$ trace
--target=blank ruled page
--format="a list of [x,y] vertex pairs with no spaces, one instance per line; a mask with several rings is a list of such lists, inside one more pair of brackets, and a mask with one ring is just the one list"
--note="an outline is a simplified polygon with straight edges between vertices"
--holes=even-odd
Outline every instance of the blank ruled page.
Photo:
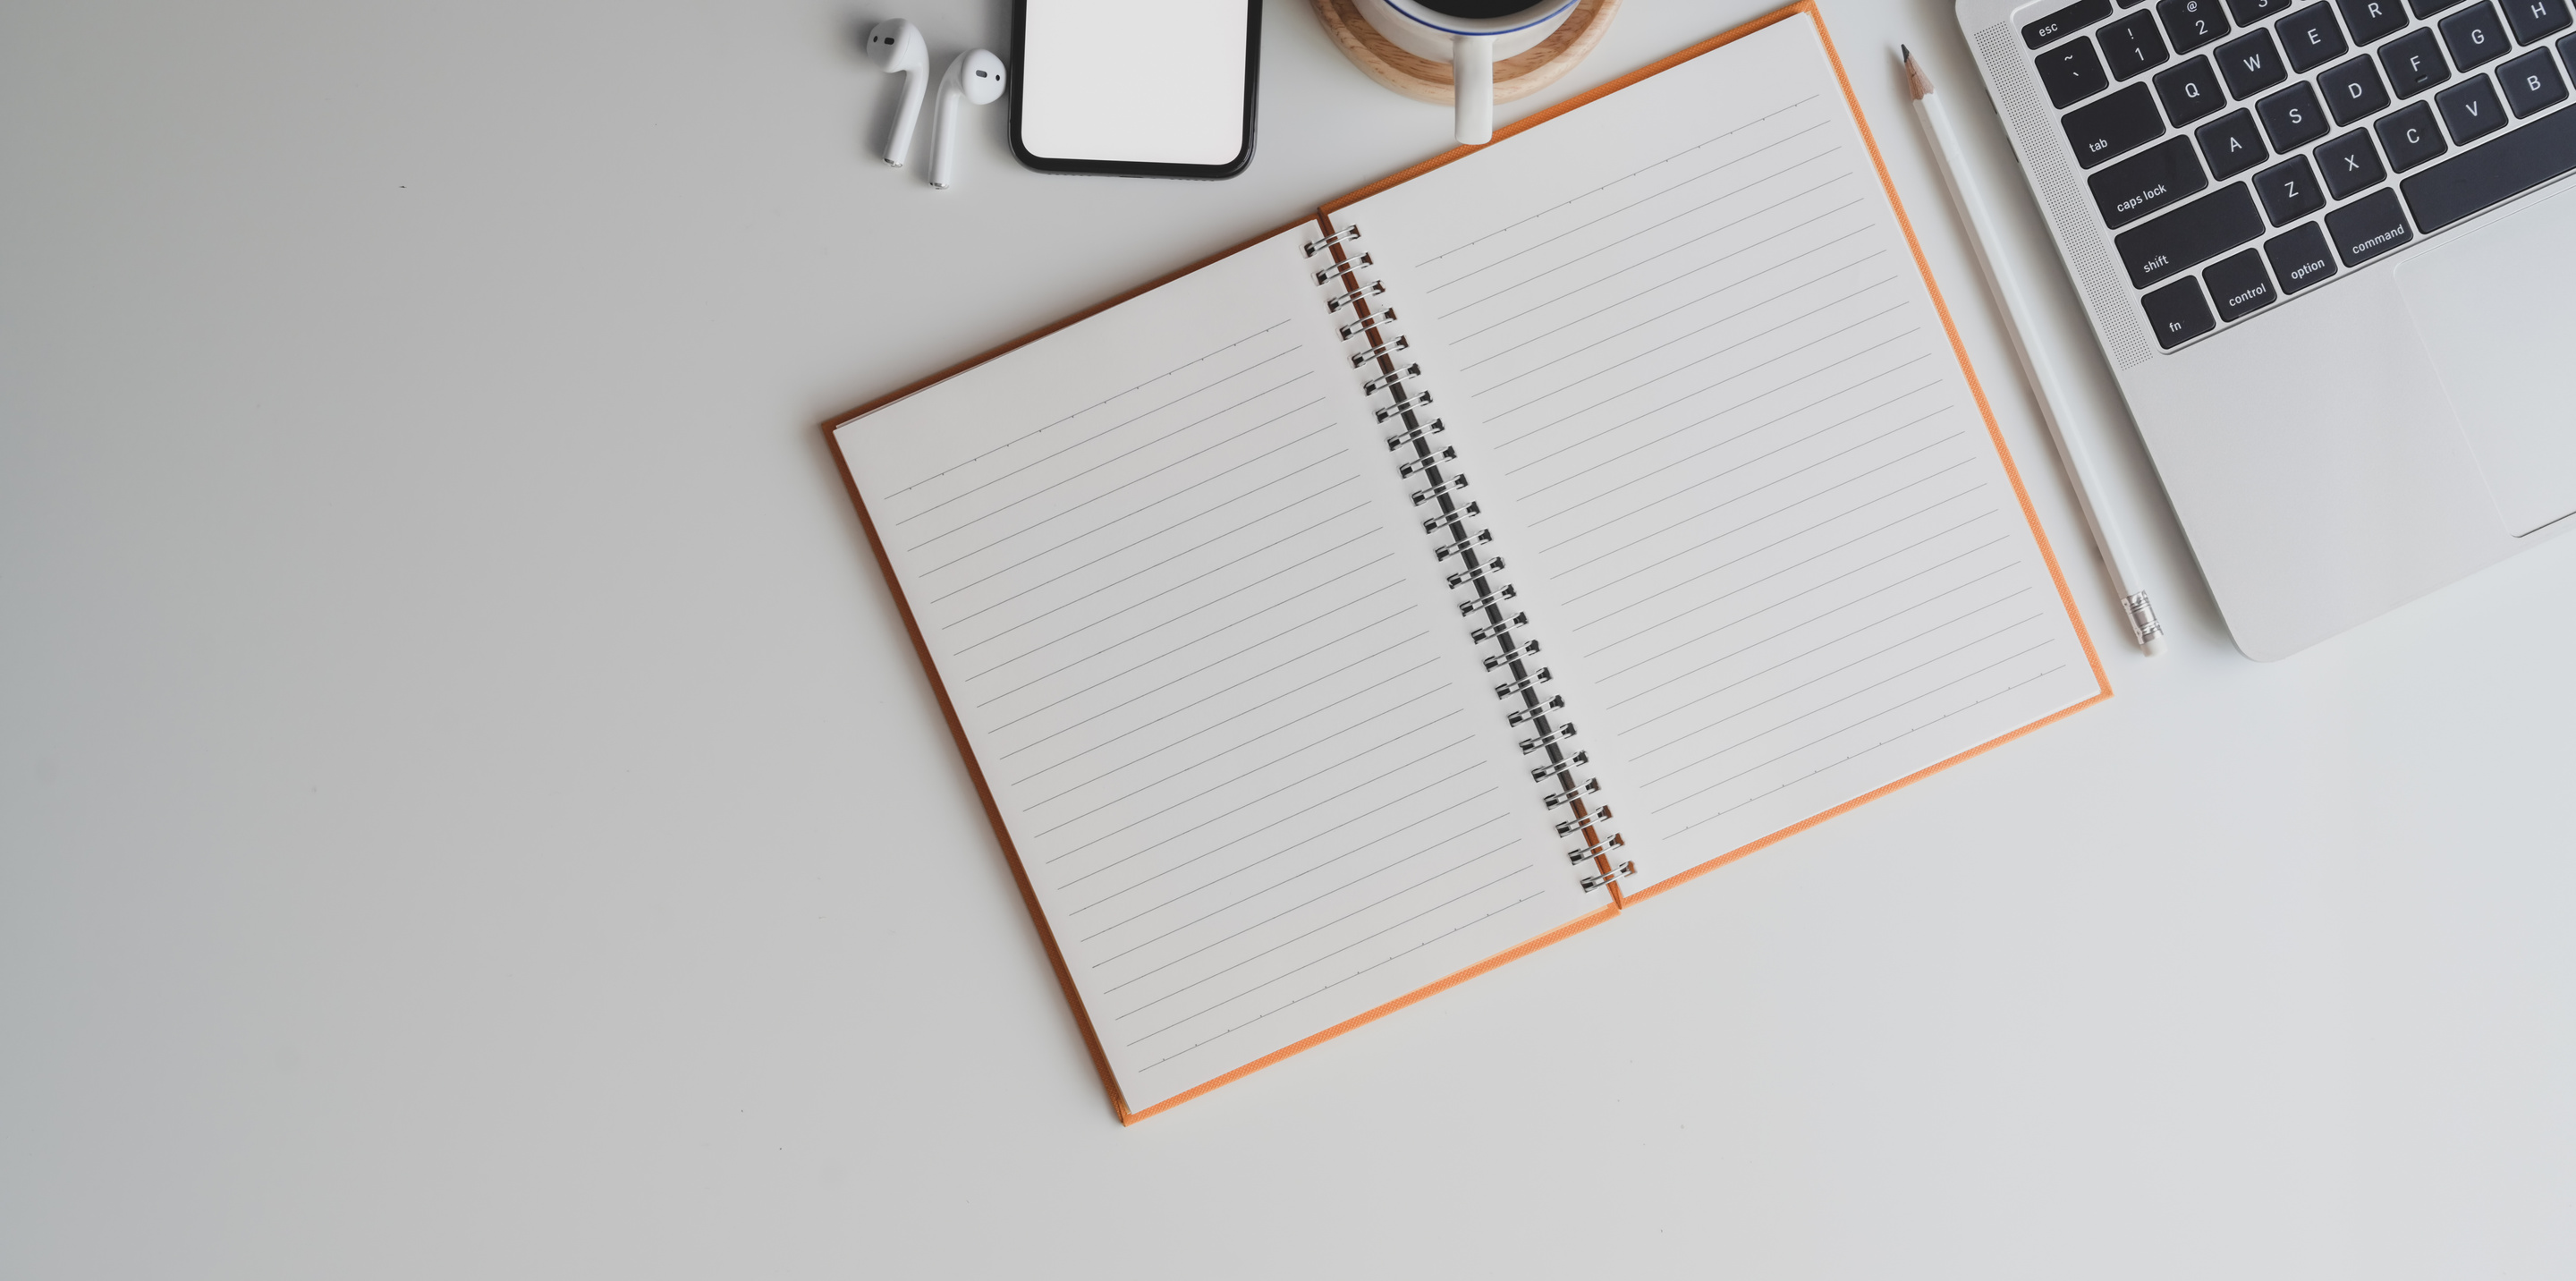
[[1531,939],[1599,906],[1555,849],[1533,786],[1359,388],[1292,231],[839,428],[837,438],[1131,1110],[1152,1105]]
[[1809,17],[1800,15],[1340,212],[1381,263],[1446,418],[1458,432],[1561,680],[1580,694],[1572,709],[1647,883],[1679,873],[1957,756],[2104,692]]

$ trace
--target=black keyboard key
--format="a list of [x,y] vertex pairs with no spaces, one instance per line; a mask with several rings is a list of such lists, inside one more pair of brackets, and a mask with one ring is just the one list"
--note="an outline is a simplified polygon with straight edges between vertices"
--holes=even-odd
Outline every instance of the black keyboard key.
[[2512,46],[2493,4],[2486,0],[2479,0],[2473,7],[2445,18],[2439,24],[2443,38],[2451,53],[2453,63],[2464,71],[2484,64],[2509,52]]
[[2571,15],[2568,0],[2504,0],[2504,11],[2517,39],[2524,44],[2536,43],[2545,37],[2570,25]]
[[2229,0],[2229,8],[2238,26],[2243,27],[2251,26],[2287,10],[2294,0]]
[[2208,184],[2189,139],[2177,136],[2155,147],[2101,170],[2087,180],[2107,227],[2118,228],[2150,216],[2204,189]]
[[2104,27],[2098,33],[2102,55],[2116,80],[2127,80],[2168,60],[2169,55],[2151,13],[2139,12]]
[[2390,167],[2397,172],[2406,172],[2440,156],[2448,150],[2430,105],[2419,102],[2400,109],[2373,123]]
[[2356,46],[2367,46],[2407,26],[2408,18],[2397,0],[2338,0],[2350,39]]
[[2506,122],[2505,112],[2494,89],[2484,75],[2474,73],[2469,81],[2436,94],[2437,105],[2453,140],[2465,146],[2504,126]]
[[2277,28],[2290,69],[2305,72],[2343,54],[2347,46],[2327,3],[2321,0],[2284,18]]
[[2330,108],[2336,125],[2346,125],[2375,113],[2388,105],[2390,98],[2371,59],[2365,56],[2352,59],[2320,73],[2316,82]]
[[2262,255],[2255,249],[2248,250],[2211,264],[2202,274],[2210,299],[2222,320],[2232,323],[2276,300],[2277,296],[2264,269]]
[[2145,296],[2141,300],[2153,329],[2162,347],[2168,350],[2215,329],[2216,324],[2197,281],[2185,278]]
[[2317,148],[2314,154],[2324,182],[2330,194],[2338,201],[2384,181],[2386,173],[2366,130],[2356,129]]
[[2225,36],[2231,29],[2216,0],[2160,0],[2157,9],[2174,51],[2180,53],[2200,48]]
[[2403,189],[2418,226],[2428,235],[2576,169],[2576,109],[2545,114],[2525,126],[2404,179]]
[[2378,56],[2387,74],[2388,82],[2399,98],[2413,97],[2430,89],[2449,78],[2450,72],[2441,55],[2437,42],[2429,29],[2418,29],[2380,49]]
[[2065,108],[2107,87],[2108,79],[2090,41],[2081,38],[2039,56],[2034,63],[2055,107]]
[[2216,75],[2207,58],[2196,56],[2174,68],[2158,73],[2152,81],[2172,123],[2179,128],[2224,108],[2227,100]]
[[2410,0],[2410,6],[2415,16],[2419,19],[2426,18],[2460,4],[2464,0]]
[[2218,48],[2215,58],[2233,96],[2242,99],[2281,81],[2287,73],[2269,31],[2259,29]]
[[2165,282],[2220,254],[2258,238],[2266,227],[2246,184],[2238,183],[2220,189],[2116,236],[2115,245],[2134,286],[2142,289]]
[[2311,86],[2303,82],[2261,100],[2256,109],[2276,151],[2287,153],[2324,135],[2329,128],[2327,116]]
[[2066,114],[2062,125],[2082,167],[2091,169],[2158,137],[2165,129],[2146,85],[2134,85]]
[[2264,251],[2284,294],[2293,294],[2331,277],[2338,271],[2331,251],[2317,223],[2308,223],[2265,242]]
[[2256,175],[2252,183],[2274,225],[2284,225],[2314,213],[2325,205],[2326,197],[2306,157],[2295,156]]
[[2383,190],[2329,213],[2325,220],[2327,231],[2345,266],[2352,267],[2404,245],[2413,238],[2395,191]]
[[2196,135],[2213,178],[2222,180],[2248,170],[2269,156],[2250,112],[2240,109],[2199,129]]
[[2568,98],[2568,87],[2549,51],[2544,48],[2514,59],[2497,68],[2496,75],[2506,99],[2517,117],[2527,117]]
[[2076,0],[2078,1],[2024,25],[2022,33],[2028,48],[2035,50],[2043,48],[2070,33],[2085,28],[2110,16],[2113,8],[2108,0]]

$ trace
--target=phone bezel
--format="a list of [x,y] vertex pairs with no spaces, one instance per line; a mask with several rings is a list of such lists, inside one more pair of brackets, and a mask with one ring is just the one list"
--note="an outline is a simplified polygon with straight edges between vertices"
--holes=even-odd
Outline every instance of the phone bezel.
[[[1240,150],[1230,161],[1213,164],[1077,159],[1041,156],[1028,149],[1022,138],[1022,95],[1015,90],[1010,96],[1009,128],[1012,151],[1023,166],[1039,172],[1211,180],[1228,179],[1244,171],[1252,158],[1255,140],[1263,0],[1246,0],[1247,16],[1243,107]],[[1028,0],[1013,0],[1010,70],[1013,86],[1025,84],[1025,30]]]

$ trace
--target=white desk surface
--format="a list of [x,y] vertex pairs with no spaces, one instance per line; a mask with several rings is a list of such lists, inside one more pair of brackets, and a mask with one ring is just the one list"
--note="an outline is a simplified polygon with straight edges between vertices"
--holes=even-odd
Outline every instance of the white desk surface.
[[[819,2],[110,5],[28,0],[0,19],[0,1275],[18,1278],[930,1276],[2563,1277],[2576,1267],[2575,540],[2562,540],[2281,664],[2233,652],[2125,425],[2111,436],[2178,649],[2151,663],[2130,650],[1902,97],[1893,42],[1928,49],[1994,179],[2006,153],[1944,4],[1826,0],[1826,14],[2103,648],[2119,698],[1791,840],[1631,915],[1129,1130],[1116,1124],[813,424],[832,413],[1265,228],[1444,146],[1446,114],[1381,92],[1335,54],[1302,0],[1268,4],[1257,160],[1225,184],[1038,176],[1010,163],[999,107],[976,116],[952,192],[870,156],[895,98],[853,34],[886,11]],[[1550,102],[1759,12],[1760,4],[1639,0]],[[919,4],[935,59],[1008,40],[1006,2]]]

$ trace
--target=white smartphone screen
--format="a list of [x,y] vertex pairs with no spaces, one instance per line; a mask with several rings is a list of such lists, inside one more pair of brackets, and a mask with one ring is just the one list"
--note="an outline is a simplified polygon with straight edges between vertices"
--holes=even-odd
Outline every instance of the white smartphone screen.
[[1043,160],[1201,166],[1233,166],[1250,146],[1248,106],[1251,6],[1242,0],[1024,0],[1017,105],[1018,139],[1024,150]]

